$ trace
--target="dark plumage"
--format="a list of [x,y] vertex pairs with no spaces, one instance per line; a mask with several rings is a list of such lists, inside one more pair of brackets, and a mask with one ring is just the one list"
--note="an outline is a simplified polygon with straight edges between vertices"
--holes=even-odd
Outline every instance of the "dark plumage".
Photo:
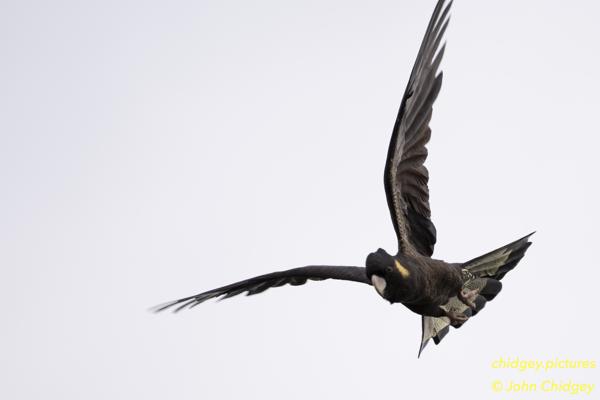
[[390,303],[401,303],[414,312],[422,315],[422,339],[419,354],[431,338],[436,344],[449,332],[449,326],[460,327],[470,317],[476,314],[500,292],[502,286],[500,281],[506,273],[515,267],[531,244],[528,240],[531,234],[489,253],[464,263],[449,263],[431,258],[436,240],[436,230],[430,218],[428,171],[424,165],[427,155],[426,147],[431,135],[430,122],[434,102],[441,88],[443,74],[437,72],[443,56],[445,45],[440,45],[449,20],[449,12],[452,1],[445,5],[445,0],[439,0],[429,23],[409,79],[394,126],[385,164],[384,181],[387,200],[398,242],[398,253],[393,256],[381,249],[368,255],[365,268],[350,266],[306,266],[259,276],[171,302],[156,308],[158,312],[172,307],[176,312],[187,307],[191,308],[211,298],[227,298],[246,292],[247,296],[261,293],[270,288],[285,285],[301,285],[310,280],[338,279],[373,285],[378,293]]

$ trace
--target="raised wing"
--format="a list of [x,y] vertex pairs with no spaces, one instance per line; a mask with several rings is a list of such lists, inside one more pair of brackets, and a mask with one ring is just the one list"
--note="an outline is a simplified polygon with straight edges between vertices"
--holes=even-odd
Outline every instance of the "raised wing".
[[209,299],[222,296],[221,299],[232,297],[245,292],[249,295],[261,293],[269,288],[282,286],[288,284],[295,286],[302,285],[309,280],[320,280],[333,279],[359,282],[371,285],[371,282],[367,278],[365,267],[341,266],[306,266],[283,271],[270,273],[228,285],[192,296],[187,297],[158,306],[154,310],[158,312],[177,306],[174,310],[176,312],[188,307],[191,308],[196,306]]
[[399,109],[388,151],[384,176],[384,181],[387,199],[395,230],[398,238],[399,252],[412,255],[432,256],[436,240],[436,229],[430,219],[431,213],[429,204],[428,171],[424,165],[427,155],[426,145],[430,139],[431,131],[429,125],[432,114],[432,107],[441,87],[442,81],[442,73],[437,71],[443,56],[445,45],[439,49],[442,38],[449,21],[449,12],[452,0],[445,7],[445,0],[439,0],[433,13],[423,40]]

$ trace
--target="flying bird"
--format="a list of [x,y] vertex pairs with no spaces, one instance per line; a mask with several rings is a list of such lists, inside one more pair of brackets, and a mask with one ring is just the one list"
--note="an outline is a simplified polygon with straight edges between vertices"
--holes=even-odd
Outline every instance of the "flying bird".
[[434,102],[441,88],[443,73],[438,71],[445,49],[442,39],[447,28],[452,1],[438,0],[423,39],[399,108],[388,149],[384,172],[384,184],[387,201],[398,243],[398,252],[393,256],[381,248],[366,257],[366,266],[341,266],[311,265],[262,275],[177,300],[157,307],[156,312],[172,308],[176,311],[196,306],[211,298],[227,298],[241,294],[254,295],[271,288],[286,285],[298,286],[307,282],[331,279],[351,281],[373,286],[380,296],[391,303],[402,303],[410,310],[422,316],[422,335],[419,356],[431,338],[437,345],[449,331],[450,326],[458,328],[478,312],[499,293],[502,287],[501,279],[518,264],[530,245],[530,234],[505,246],[466,262],[450,263],[432,257],[436,240],[436,229],[432,222],[429,202],[428,171],[424,164],[428,154],[426,147],[431,135],[430,123]]

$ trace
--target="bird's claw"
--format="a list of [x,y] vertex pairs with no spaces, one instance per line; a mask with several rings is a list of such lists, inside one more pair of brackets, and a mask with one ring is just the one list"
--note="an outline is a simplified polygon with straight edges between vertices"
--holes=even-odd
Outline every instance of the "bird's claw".
[[473,309],[473,311],[476,307],[475,300],[477,297],[480,291],[478,290],[470,290],[466,289],[460,291],[458,296],[459,300],[469,307]]
[[469,317],[461,313],[459,313],[453,310],[448,310],[450,311],[446,311],[446,315],[450,320],[451,325],[455,327],[459,327],[467,321]]

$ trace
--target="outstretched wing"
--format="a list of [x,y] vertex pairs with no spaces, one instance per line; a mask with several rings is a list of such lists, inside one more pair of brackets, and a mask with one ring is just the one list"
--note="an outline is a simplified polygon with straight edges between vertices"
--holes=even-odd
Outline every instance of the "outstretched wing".
[[156,307],[155,311],[159,312],[175,306],[179,306],[173,310],[176,312],[187,307],[191,308],[209,299],[222,296],[221,299],[232,297],[245,292],[249,295],[261,293],[266,290],[273,287],[278,287],[287,284],[294,286],[302,285],[309,280],[320,280],[333,279],[359,282],[371,285],[371,282],[367,278],[365,267],[341,266],[306,266],[283,271],[270,273],[228,285],[202,293],[177,300]]
[[445,45],[440,48],[441,41],[449,21],[449,12],[452,0],[445,7],[445,0],[439,0],[429,23],[400,106],[389,147],[385,168],[384,179],[387,200],[398,239],[399,251],[406,254],[432,256],[436,240],[436,229],[430,219],[431,214],[429,204],[428,171],[424,165],[427,155],[426,145],[430,139],[431,131],[429,125],[432,114],[432,107],[441,87],[442,81],[442,73],[437,71],[443,56]]

